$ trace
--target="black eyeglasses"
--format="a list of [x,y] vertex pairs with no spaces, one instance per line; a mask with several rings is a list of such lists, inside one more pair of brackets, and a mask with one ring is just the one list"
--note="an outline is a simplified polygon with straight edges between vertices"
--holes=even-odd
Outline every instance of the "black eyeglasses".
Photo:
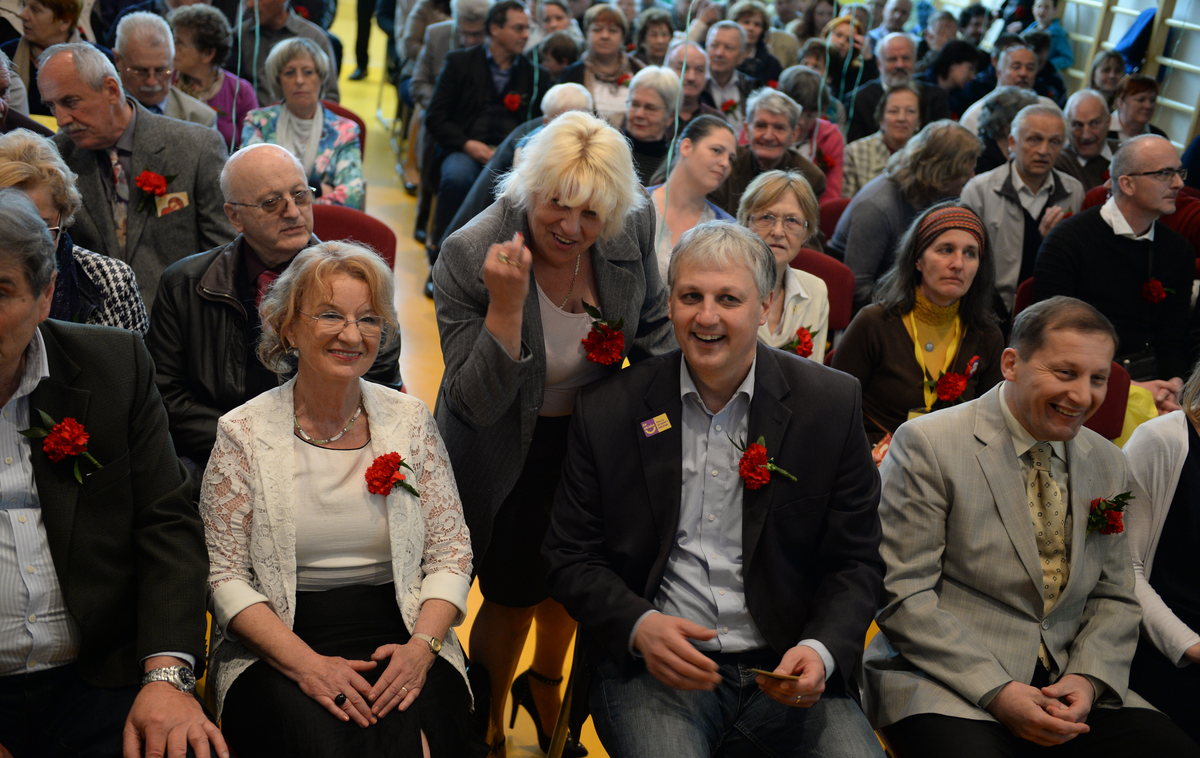
[[1173,177],[1177,174],[1181,180],[1186,180],[1188,173],[1188,168],[1165,168],[1160,170],[1127,174],[1127,176],[1149,176],[1158,178],[1168,182],[1172,181]]
[[[259,204],[254,204],[235,202],[228,203],[237,206],[261,208],[266,214],[273,214],[286,206],[287,195],[270,199]],[[315,188],[309,187],[289,195],[296,207],[305,207],[311,205],[316,191]]]

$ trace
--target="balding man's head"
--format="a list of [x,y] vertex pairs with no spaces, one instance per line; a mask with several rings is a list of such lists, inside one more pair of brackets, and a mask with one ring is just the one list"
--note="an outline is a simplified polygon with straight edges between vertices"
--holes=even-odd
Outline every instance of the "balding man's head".
[[1174,213],[1176,198],[1183,182],[1180,172],[1182,164],[1178,153],[1167,139],[1154,135],[1143,135],[1129,140],[1114,154],[1110,169],[1112,180],[1112,191],[1118,202],[1139,213],[1159,216]]
[[288,261],[307,245],[312,233],[312,193],[301,164],[294,155],[282,147],[271,144],[258,144],[241,149],[230,157],[221,174],[220,183],[225,200],[224,209],[232,224],[264,263],[272,267]]

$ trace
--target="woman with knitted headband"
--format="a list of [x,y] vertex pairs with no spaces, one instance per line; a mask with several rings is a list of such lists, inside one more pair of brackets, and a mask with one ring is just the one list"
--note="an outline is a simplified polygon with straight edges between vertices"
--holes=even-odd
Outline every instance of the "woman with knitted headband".
[[995,281],[994,261],[982,222],[974,212],[955,200],[933,205],[918,216],[903,237],[894,266],[878,281],[873,304],[863,309],[848,327],[833,356],[833,367],[856,376],[862,383],[864,422],[872,442],[893,431],[908,418],[978,397],[1001,380],[1000,358],[1005,344],[992,309]]

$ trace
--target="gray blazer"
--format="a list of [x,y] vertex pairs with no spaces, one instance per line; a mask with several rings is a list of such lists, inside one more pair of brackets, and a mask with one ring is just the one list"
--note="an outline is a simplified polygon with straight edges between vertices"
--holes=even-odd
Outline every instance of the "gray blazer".
[[1112,496],[1130,489],[1127,467],[1121,450],[1085,427],[1066,447],[1072,527],[1068,585],[1044,620],[1043,581],[1023,476],[1001,411],[999,386],[979,399],[907,422],[897,432],[880,470],[883,490],[879,509],[883,530],[881,553],[887,565],[883,607],[876,619],[881,630],[864,653],[863,708],[876,729],[924,712],[978,720],[993,720],[979,704],[986,694],[1010,681],[1031,682],[1042,640],[1052,659],[1051,682],[1069,673],[1091,676],[1107,686],[1096,707],[1151,707],[1128,688],[1128,675],[1137,640],[1141,612],[1134,593],[1134,576],[1125,534],[1084,536],[1092,498]]
[[[445,367],[435,409],[435,418],[449,452],[471,534],[476,566],[480,564],[491,537],[493,517],[521,474],[543,400],[546,364],[545,349],[537,292],[532,280],[523,313],[521,359],[515,361],[483,325],[490,297],[480,275],[489,245],[511,239],[515,231],[530,239],[526,213],[502,198],[464,227],[446,239],[433,271],[435,305]],[[625,355],[632,361],[670,351],[677,346],[667,312],[667,291],[659,276],[653,242],[654,226],[652,205],[628,214],[623,231],[606,241],[596,241],[591,250],[599,308],[606,319],[624,318]]]
[[455,21],[444,21],[428,25],[425,31],[424,43],[416,60],[416,68],[412,76],[410,87],[413,100],[423,108],[428,108],[439,73],[450,50],[459,48],[454,28]]
[[[67,165],[79,176],[76,185],[84,200],[69,231],[74,241],[82,247],[124,261],[132,267],[147,311],[151,313],[160,275],[167,266],[187,256],[229,243],[236,235],[223,209],[224,201],[218,178],[228,154],[223,138],[216,130],[154,114],[135,102],[137,111],[131,168],[126,248],[120,249],[101,170],[102,154],[77,147],[63,131],[52,138]],[[136,209],[146,194],[135,186],[136,176],[146,169],[166,177],[175,176],[167,185],[167,193],[186,192],[188,206],[164,216]]]
[[172,86],[162,106],[165,116],[202,125],[211,128],[216,128],[216,111],[202,101],[183,92],[178,87]]

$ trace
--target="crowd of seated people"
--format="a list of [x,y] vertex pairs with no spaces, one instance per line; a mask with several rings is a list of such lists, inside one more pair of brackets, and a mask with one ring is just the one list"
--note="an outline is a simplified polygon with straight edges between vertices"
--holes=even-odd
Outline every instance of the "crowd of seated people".
[[[1105,52],[1090,66],[1091,85],[1067,97],[1060,72],[1074,62],[1056,0],[1007,2],[992,50],[979,50],[987,9],[925,14],[911,3],[628,2],[421,0],[397,9],[401,77],[423,123],[420,186],[434,205],[425,248],[444,370],[434,407],[403,392],[394,274],[376,250],[314,236],[314,205],[366,206],[360,127],[335,109],[340,53],[322,3],[257,0],[239,28],[224,7],[151,2],[97,11],[104,48],[81,34],[76,0],[27,0],[0,73],[0,756],[220,755],[507,756],[511,725],[524,708],[543,751],[551,749],[574,639],[576,687],[563,756],[588,755],[578,716],[589,711],[609,756],[757,754],[909,757],[1042,755],[1199,756],[1200,626],[1188,557],[1199,498],[1200,312],[1191,305],[1198,253],[1189,163],[1152,122],[1161,85]],[[459,641],[476,577],[484,602]],[[1115,408],[1120,436],[1085,426]],[[518,670],[529,637],[533,664]]]

